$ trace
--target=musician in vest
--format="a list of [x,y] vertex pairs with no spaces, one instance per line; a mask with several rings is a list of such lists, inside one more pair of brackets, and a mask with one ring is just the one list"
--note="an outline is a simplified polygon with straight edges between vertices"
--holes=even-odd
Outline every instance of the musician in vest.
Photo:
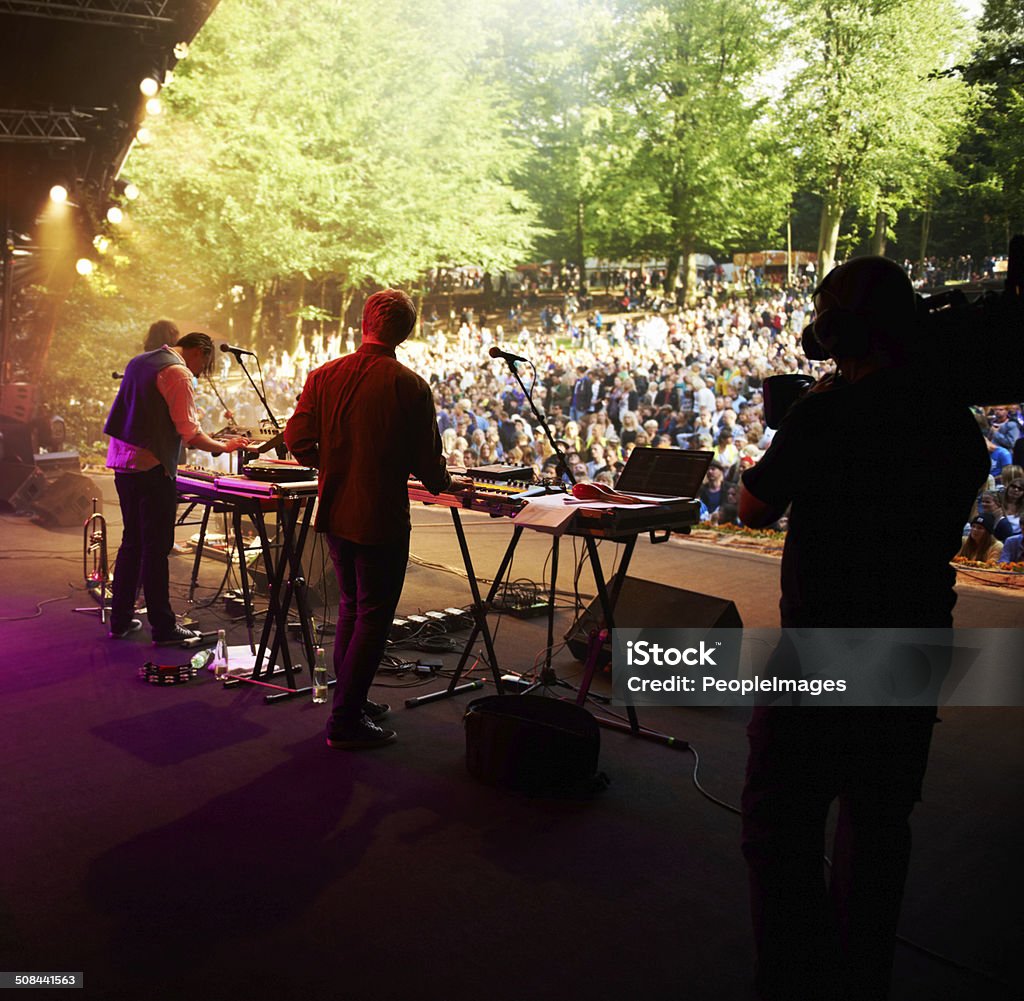
[[207,436],[198,425],[193,378],[208,373],[213,363],[214,345],[208,334],[193,332],[179,338],[173,346],[166,345],[139,355],[129,361],[104,429],[110,440],[106,465],[113,470],[123,521],[123,536],[116,560],[111,603],[110,638],[123,638],[141,628],[141,621],[132,616],[140,576],[153,640],[158,643],[179,642],[199,635],[179,625],[170,604],[168,556],[173,546],[177,501],[176,476],[183,445],[213,453],[232,452],[249,443],[241,436],[222,442]]
[[332,360],[310,373],[284,435],[286,445],[299,461],[319,469],[319,499],[315,529],[325,533],[338,580],[340,596],[333,657],[337,681],[326,736],[327,746],[344,750],[374,747],[395,740],[395,731],[376,724],[390,709],[366,698],[382,656],[404,584],[411,528],[407,480],[412,473],[433,494],[468,487],[469,481],[450,478],[445,465],[432,393],[426,381],[396,360],[395,348],[411,334],[418,314],[410,298],[401,291],[389,289],[370,295],[363,309],[361,347],[354,353]]

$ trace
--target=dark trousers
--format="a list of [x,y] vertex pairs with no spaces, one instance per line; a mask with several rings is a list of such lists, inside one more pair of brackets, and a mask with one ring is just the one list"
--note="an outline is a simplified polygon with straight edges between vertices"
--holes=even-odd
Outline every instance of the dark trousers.
[[123,522],[123,537],[116,559],[111,604],[111,627],[116,630],[125,626],[131,620],[140,576],[151,630],[155,635],[166,634],[175,627],[175,616],[170,606],[168,557],[174,543],[174,529],[177,505],[177,491],[175,481],[167,475],[161,465],[145,472],[114,474]]
[[403,588],[409,549],[409,535],[406,531],[398,541],[383,545],[362,545],[328,534],[327,539],[339,586],[340,597],[333,658],[335,674],[337,680],[328,730],[341,728],[358,720],[362,713],[362,707],[386,647],[387,638]]
[[[755,709],[748,730],[750,750],[743,798],[743,851],[748,864],[757,961],[756,982],[762,1001],[880,1001],[888,997],[896,931],[911,849],[909,816],[920,795],[935,717],[934,708],[759,708]],[[823,864],[826,819],[831,802],[838,797],[839,809],[830,880],[826,886]]]

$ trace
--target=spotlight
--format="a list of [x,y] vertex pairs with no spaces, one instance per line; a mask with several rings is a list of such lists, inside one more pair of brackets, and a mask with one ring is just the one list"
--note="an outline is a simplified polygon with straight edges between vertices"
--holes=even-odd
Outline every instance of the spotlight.
[[136,133],[136,139],[140,145],[148,145],[152,140],[152,132],[144,126],[138,129]]
[[106,220],[113,225],[119,225],[123,222],[124,214],[121,208],[115,205],[109,207],[106,213]]
[[176,44],[173,49],[173,54],[177,60],[183,60],[189,55],[189,44],[183,41]]
[[88,276],[92,274],[94,270],[94,262],[88,258],[79,258],[75,265],[77,273],[82,276]]
[[107,253],[110,247],[111,240],[103,234],[97,234],[92,241],[94,247],[98,253],[102,255]]
[[68,189],[63,184],[56,184],[51,187],[49,194],[50,198],[54,203],[63,204],[67,202],[69,195]]
[[149,98],[155,97],[160,89],[160,83],[155,75],[148,75],[139,82],[139,89],[143,95]]
[[146,105],[146,111],[148,115],[156,116],[161,114],[163,109],[162,102],[159,97],[152,97],[147,100]]
[[123,197],[129,201],[135,201],[139,196],[140,190],[134,183],[120,179],[114,181],[113,188],[116,195]]

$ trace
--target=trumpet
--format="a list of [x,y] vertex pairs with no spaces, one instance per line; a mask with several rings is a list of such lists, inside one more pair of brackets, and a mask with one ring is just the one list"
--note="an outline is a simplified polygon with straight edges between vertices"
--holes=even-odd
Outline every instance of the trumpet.
[[101,622],[106,623],[108,609],[107,596],[112,579],[109,570],[107,546],[107,526],[105,517],[98,510],[98,499],[93,497],[93,512],[83,525],[83,574],[87,592],[98,602],[99,608],[78,608],[73,610],[80,612],[90,612],[99,611]]

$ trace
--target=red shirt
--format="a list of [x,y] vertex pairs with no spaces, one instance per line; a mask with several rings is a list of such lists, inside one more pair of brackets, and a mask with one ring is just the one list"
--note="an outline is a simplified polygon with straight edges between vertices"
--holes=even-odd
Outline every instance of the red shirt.
[[382,544],[411,529],[407,481],[411,472],[435,495],[451,485],[444,461],[430,386],[422,378],[397,361],[393,349],[370,342],[353,354],[329,362],[309,374],[295,411],[283,432],[288,449],[302,462],[319,468],[319,502],[315,528],[360,544]]

